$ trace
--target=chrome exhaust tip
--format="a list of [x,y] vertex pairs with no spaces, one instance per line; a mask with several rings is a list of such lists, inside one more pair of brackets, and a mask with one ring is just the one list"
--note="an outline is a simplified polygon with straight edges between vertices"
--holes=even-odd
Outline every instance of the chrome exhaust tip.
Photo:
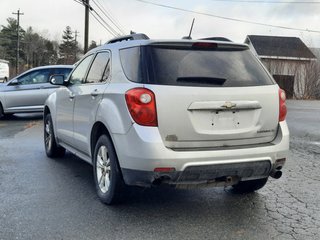
[[277,171],[272,171],[270,174],[271,177],[277,179],[281,178],[282,174],[282,171],[276,170]]

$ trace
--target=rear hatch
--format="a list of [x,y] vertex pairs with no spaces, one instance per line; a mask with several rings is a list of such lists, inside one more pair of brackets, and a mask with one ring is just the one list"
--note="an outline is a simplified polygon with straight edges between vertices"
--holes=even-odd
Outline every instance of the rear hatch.
[[[267,143],[275,138],[278,126],[279,104],[278,87],[259,62],[252,54],[247,46],[224,43],[204,42],[184,42],[178,43],[160,42],[133,49],[127,49],[127,55],[129,50],[140,56],[140,61],[136,63],[137,69],[130,64],[130,72],[126,75],[132,81],[144,83],[146,87],[155,92],[159,131],[164,143],[168,148],[179,149],[189,149],[239,146],[243,145]],[[123,62],[123,69],[128,72]]]

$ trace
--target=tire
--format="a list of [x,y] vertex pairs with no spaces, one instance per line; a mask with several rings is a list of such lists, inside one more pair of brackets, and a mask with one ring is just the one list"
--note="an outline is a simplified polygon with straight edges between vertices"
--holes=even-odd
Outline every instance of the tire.
[[100,200],[105,204],[110,205],[118,203],[121,200],[125,185],[123,181],[122,176],[118,162],[117,156],[112,142],[108,136],[102,135],[98,140],[96,144],[94,153],[93,158],[93,162],[94,180],[97,193]]
[[52,121],[51,114],[47,114],[44,118],[44,142],[46,154],[49,158],[63,157],[65,153],[65,149],[57,144],[54,133]]
[[262,179],[253,180],[245,181],[241,181],[237,184],[233,186],[233,192],[238,193],[250,193],[260,189],[264,187],[268,180],[268,178],[264,178]]

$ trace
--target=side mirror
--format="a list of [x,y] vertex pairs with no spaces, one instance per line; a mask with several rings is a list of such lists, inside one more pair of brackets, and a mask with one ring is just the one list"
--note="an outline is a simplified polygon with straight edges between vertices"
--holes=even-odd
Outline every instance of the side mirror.
[[19,83],[18,79],[14,79],[8,83],[8,85],[13,86],[19,85]]
[[52,75],[49,80],[52,85],[66,85],[67,81],[66,83],[64,75]]

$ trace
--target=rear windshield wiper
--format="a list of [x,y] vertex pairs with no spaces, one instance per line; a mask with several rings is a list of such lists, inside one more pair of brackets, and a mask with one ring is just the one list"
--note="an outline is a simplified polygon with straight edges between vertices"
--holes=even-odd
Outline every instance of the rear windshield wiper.
[[177,77],[177,82],[186,83],[206,84],[211,85],[223,85],[227,79],[222,78],[208,77],[179,77],[178,79]]

